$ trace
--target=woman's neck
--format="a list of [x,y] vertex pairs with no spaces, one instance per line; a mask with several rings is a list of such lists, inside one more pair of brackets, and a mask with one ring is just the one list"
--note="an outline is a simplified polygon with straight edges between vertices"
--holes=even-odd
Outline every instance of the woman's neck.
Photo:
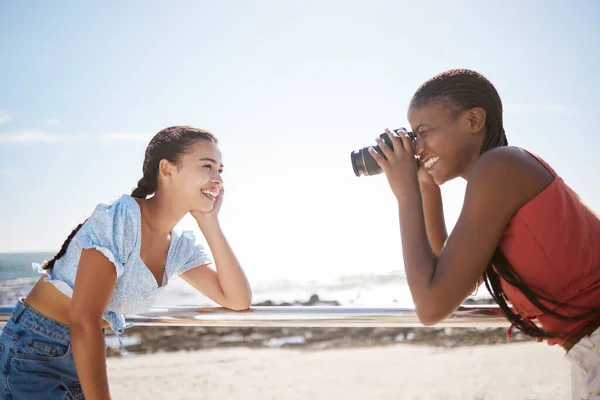
[[140,206],[142,217],[151,230],[160,233],[169,234],[180,220],[185,216],[186,212],[181,210],[181,207],[175,202],[173,198],[164,195],[160,193],[156,193],[154,196],[146,200],[142,200],[144,206]]

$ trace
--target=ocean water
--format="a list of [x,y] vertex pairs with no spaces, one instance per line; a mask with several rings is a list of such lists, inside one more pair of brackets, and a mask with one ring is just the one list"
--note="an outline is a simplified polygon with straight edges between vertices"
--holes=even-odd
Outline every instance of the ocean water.
[[[253,291],[253,298],[255,303],[269,300],[278,303],[283,302],[306,301],[313,295],[318,295],[321,300],[336,301],[342,305],[355,306],[390,307],[413,307],[413,303],[403,271],[396,271],[338,276],[321,280],[264,280],[254,281],[250,278]],[[0,306],[13,306],[18,297],[25,296],[40,276],[30,267],[34,261],[40,263],[51,258],[54,253],[0,253]],[[173,278],[157,300],[156,306],[211,306],[215,304],[181,279]],[[484,298],[489,297],[484,288],[474,298]]]
[[39,262],[40,260],[49,259],[54,255],[50,253],[0,253],[0,306],[12,306],[19,297],[26,295],[28,291],[38,278],[38,274],[34,272],[31,266],[32,262]]

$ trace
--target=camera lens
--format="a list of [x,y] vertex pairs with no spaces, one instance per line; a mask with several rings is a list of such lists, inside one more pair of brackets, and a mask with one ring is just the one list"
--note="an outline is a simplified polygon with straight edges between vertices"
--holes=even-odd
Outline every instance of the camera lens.
[[[365,147],[359,150],[351,152],[351,162],[354,173],[358,177],[363,175],[366,176],[370,176],[380,174],[382,170],[368,150],[369,147]],[[386,133],[379,134],[379,136],[389,147],[393,149],[393,145],[390,138]],[[414,146],[415,141],[415,137],[412,132],[407,132]],[[373,148],[385,158],[378,145]],[[402,130],[397,128],[394,132],[398,133]]]

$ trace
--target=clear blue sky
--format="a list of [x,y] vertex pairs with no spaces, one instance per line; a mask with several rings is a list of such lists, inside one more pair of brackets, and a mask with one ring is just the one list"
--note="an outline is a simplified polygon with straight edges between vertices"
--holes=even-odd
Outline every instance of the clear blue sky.
[[[526,147],[546,158],[591,207],[600,211],[599,162],[600,92],[600,1],[307,1],[272,1],[231,1],[27,2],[1,2],[0,12],[0,252],[56,250],[74,226],[90,213],[95,204],[129,193],[140,177],[144,148],[151,135],[168,125],[187,124],[209,129],[220,137],[224,157],[227,194],[222,211],[224,229],[251,277],[313,278],[348,273],[402,269],[395,201],[383,177],[355,178],[348,159],[351,151],[370,144],[385,127],[407,126],[405,106],[418,85],[434,74],[453,67],[475,68],[496,84],[504,103],[508,143]],[[454,224],[462,203],[464,184],[458,180],[443,186],[449,228]],[[185,218],[179,227],[194,228],[192,219]]]

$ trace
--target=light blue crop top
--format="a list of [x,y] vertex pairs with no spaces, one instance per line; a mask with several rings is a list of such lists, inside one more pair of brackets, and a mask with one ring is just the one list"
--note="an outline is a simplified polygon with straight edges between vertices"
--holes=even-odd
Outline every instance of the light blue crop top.
[[[57,260],[51,270],[43,270],[41,264],[33,263],[34,270],[48,276],[45,280],[51,282],[62,292],[71,298],[80,256],[83,249],[94,248],[100,251],[114,264],[117,274],[115,287],[103,316],[117,336],[126,328],[125,315],[145,312],[154,304],[161,290],[165,288],[172,276],[180,274],[192,268],[213,262],[210,255],[201,244],[197,244],[193,231],[172,232],[162,284],[158,286],[154,276],[144,263],[140,256],[141,240],[141,214],[139,205],[135,199],[125,194],[112,203],[99,203],[89,218],[75,235],[69,245],[65,254]],[[123,352],[123,344],[119,338]]]

